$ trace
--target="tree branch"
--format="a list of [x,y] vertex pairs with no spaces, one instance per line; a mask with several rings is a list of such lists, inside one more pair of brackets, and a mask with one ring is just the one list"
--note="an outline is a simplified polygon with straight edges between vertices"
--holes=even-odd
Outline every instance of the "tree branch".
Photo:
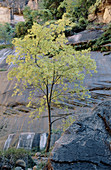
[[66,118],[66,117],[73,114],[74,113],[70,113],[66,115],[58,118],[52,121],[51,124],[51,125],[55,122],[59,120],[64,118],[65,120]]
[[54,66],[53,78],[51,88],[50,93],[49,102],[51,103],[52,94],[53,90],[53,87],[55,83],[54,78],[55,80],[55,68]]
[[40,67],[37,63],[37,59],[35,54],[35,59],[36,67],[37,65],[40,69]]
[[58,118],[51,122],[51,125],[58,120],[65,118],[64,119],[67,117],[61,117],[59,118]]

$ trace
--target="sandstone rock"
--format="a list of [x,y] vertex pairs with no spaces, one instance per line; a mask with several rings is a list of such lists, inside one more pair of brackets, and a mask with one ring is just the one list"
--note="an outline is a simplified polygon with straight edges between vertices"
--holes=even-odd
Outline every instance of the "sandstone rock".
[[0,22],[2,23],[6,22],[10,23],[11,18],[10,17],[10,9],[5,7],[0,7]]
[[12,23],[14,24],[20,21],[24,21],[23,14],[22,16],[23,12],[25,6],[29,6],[30,8],[34,10],[38,8],[38,0],[16,0],[18,1],[14,0],[0,0],[0,22],[4,23],[9,22],[7,23]]
[[51,154],[50,161],[51,165],[53,168],[53,170],[66,170],[70,169],[77,170],[89,170],[93,169],[100,170],[107,170],[111,169],[111,146],[110,148],[111,142],[111,101],[107,101],[98,105],[93,111],[92,115],[86,118],[83,118],[76,122],[66,130],[63,136],[57,141],[53,150]]
[[33,170],[37,170],[37,166],[35,166],[34,165]]
[[96,20],[97,17],[96,17],[94,13],[90,13],[88,16],[88,20],[91,22],[95,20]]
[[110,23],[111,21],[111,6],[109,6],[105,8],[105,13],[104,11],[103,19],[105,23]]
[[110,23],[111,21],[111,1],[109,0],[102,0],[100,4],[99,2],[97,7],[96,5],[98,4],[95,5],[96,12],[90,9],[90,12],[88,18],[89,21],[95,21],[101,23]]
[[41,152],[37,152],[35,155],[36,157],[40,157],[41,156]]
[[38,4],[37,0],[29,0],[28,5],[31,9],[37,9],[38,8]]

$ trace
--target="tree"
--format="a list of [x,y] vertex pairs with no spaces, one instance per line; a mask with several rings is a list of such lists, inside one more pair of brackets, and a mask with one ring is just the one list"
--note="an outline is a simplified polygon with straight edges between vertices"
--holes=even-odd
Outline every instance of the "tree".
[[[12,63],[17,66],[11,69],[9,73],[9,78],[12,79],[16,77],[17,83],[15,89],[15,94],[21,93],[22,91],[19,86],[20,83],[23,88],[23,92],[28,86],[32,87],[29,96],[29,105],[30,105],[36,90],[44,95],[40,97],[38,103],[40,107],[37,108],[37,116],[40,115],[47,107],[48,115],[48,122],[49,120],[48,127],[49,127],[48,132],[48,137],[47,141],[46,152],[49,151],[51,135],[51,130],[53,121],[51,120],[52,116],[51,111],[51,104],[61,98],[62,101],[64,93],[69,93],[71,97],[71,95],[77,94],[83,98],[87,91],[83,85],[83,81],[86,74],[91,74],[91,70],[96,70],[96,65],[94,60],[90,58],[89,52],[85,50],[80,52],[79,51],[75,51],[71,45],[67,45],[67,40],[64,33],[65,26],[71,23],[63,17],[61,20],[59,20],[54,24],[49,25],[48,21],[44,25],[40,25],[36,23],[32,26],[32,28],[24,38],[25,39],[16,38],[13,43],[16,47],[17,55],[10,55],[7,60],[8,64]],[[68,86],[69,82],[73,84],[73,90],[69,89]]]
[[65,8],[65,12],[70,14],[70,18],[71,16],[75,22],[76,19],[78,21],[80,17],[87,19],[89,7],[93,4],[94,4],[96,0],[77,0],[79,1],[75,0],[63,0],[65,1],[61,2],[58,8],[58,13],[61,9]]
[[[52,15],[52,19],[58,19],[62,17],[63,11],[59,12],[61,11],[58,12],[57,9],[58,8],[60,4],[63,0],[41,0],[39,3],[40,9],[43,9],[39,11],[42,11],[42,15],[47,18],[49,17],[49,13],[51,18]],[[43,14],[44,12],[44,16]]]
[[27,31],[27,28],[25,22],[21,22],[23,21],[19,22],[18,22],[15,27],[15,36],[20,38],[21,36],[22,38],[26,35]]
[[13,35],[13,30],[11,26],[9,25],[11,24],[6,23],[3,25],[4,24],[0,24],[0,39],[6,43],[4,44],[9,43],[10,43],[12,39]]
[[15,36],[20,38],[21,36],[22,38],[28,33],[28,29],[32,29],[31,28],[33,24],[33,22],[37,22],[38,15],[38,11],[36,10],[31,10],[30,7],[26,6],[23,11],[23,15],[25,20],[25,22],[21,22],[23,21],[17,23],[15,27],[15,33],[16,35]]

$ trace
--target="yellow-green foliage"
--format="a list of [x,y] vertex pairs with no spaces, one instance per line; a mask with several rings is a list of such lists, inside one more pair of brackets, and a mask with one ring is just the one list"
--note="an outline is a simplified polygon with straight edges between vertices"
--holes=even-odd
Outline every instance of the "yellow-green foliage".
[[74,0],[63,0],[65,1],[61,2],[60,7],[59,5],[58,10],[59,12],[60,8],[64,8],[65,6],[66,12],[67,13],[72,13],[75,6],[76,7],[78,4],[78,2]]
[[70,116],[66,119],[63,119],[62,123],[63,121],[63,127],[62,128],[64,132],[71,124],[72,126],[72,124],[75,120],[76,119],[72,116]]
[[96,10],[102,2],[102,0],[96,0],[95,5],[94,3],[91,7],[90,5],[89,12],[90,13],[95,13]]
[[83,85],[83,81],[86,74],[91,74],[91,70],[96,70],[96,64],[94,60],[90,58],[90,54],[88,50],[84,50],[80,52],[74,50],[72,46],[67,45],[67,40],[64,33],[65,27],[70,24],[69,20],[63,17],[62,19],[53,24],[49,24],[47,21],[44,25],[40,25],[36,23],[32,26],[32,28],[24,38],[25,39],[15,38],[13,42],[16,48],[17,55],[10,55],[7,60],[8,64],[12,63],[17,67],[13,67],[9,73],[8,78],[12,79],[16,77],[17,81],[15,88],[15,94],[20,92],[18,85],[19,84],[23,85],[23,90],[27,88],[28,86],[32,87],[32,91],[30,91],[29,98],[30,102],[32,100],[35,90],[40,92],[43,96],[38,100],[39,104],[38,113],[40,114],[43,110],[47,108],[47,101],[51,105],[51,101],[57,101],[57,99],[61,97],[72,89],[69,89],[68,84],[72,82],[73,89],[73,93],[77,93],[79,96],[82,91],[82,99],[87,91]]

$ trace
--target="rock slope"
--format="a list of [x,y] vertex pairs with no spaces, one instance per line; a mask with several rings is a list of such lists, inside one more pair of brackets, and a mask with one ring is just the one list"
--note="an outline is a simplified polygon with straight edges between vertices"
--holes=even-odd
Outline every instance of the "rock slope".
[[[7,76],[8,71],[9,67],[6,63],[6,56],[15,52],[11,49],[4,49],[0,51],[0,105],[0,147],[3,147],[4,143],[7,138],[9,134],[16,134],[16,139],[18,140],[19,135],[24,132],[44,133],[47,132],[48,127],[47,125],[48,121],[47,116],[47,112],[44,112],[42,116],[41,114],[42,119],[34,119],[34,121],[30,123],[31,118],[29,118],[30,113],[37,107],[38,107],[37,103],[34,103],[33,107],[28,108],[26,107],[28,100],[28,91],[29,89],[26,90],[22,96],[13,96],[12,98],[12,92],[13,94],[15,80],[13,81],[8,81]],[[82,116],[81,117],[85,114],[88,115],[87,110],[89,110],[93,108],[99,103],[104,100],[109,99],[111,98],[111,54],[106,56],[99,52],[91,52],[91,57],[95,59],[97,63],[97,69],[98,73],[97,74],[93,74],[92,77],[88,76],[86,78],[84,82],[84,85],[88,87],[90,91],[91,97],[90,99],[85,99],[87,100],[80,101],[74,96],[75,97],[71,99],[69,95],[69,100],[60,101],[62,107],[61,111],[56,105],[52,106],[52,108],[53,120],[61,116],[67,115],[67,111],[64,111],[64,107],[67,105],[69,109],[69,113],[73,114],[75,117],[75,120],[78,116]],[[54,129],[58,129],[56,128],[61,125],[62,121],[60,120],[54,123],[53,127]],[[36,99],[38,96],[38,101],[40,95],[36,94]],[[70,84],[69,86],[70,90],[72,87]],[[15,141],[16,143],[19,141]]]

